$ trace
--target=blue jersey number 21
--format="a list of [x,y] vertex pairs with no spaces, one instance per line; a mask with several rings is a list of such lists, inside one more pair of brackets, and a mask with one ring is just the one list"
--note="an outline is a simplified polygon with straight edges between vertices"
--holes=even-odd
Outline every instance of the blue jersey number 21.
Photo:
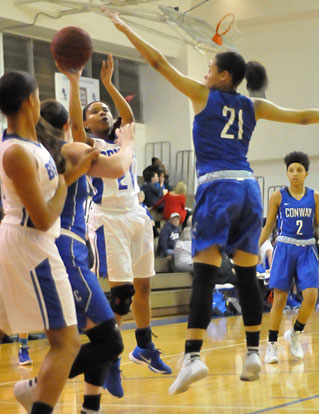
[[221,133],[221,138],[231,139],[235,139],[236,138],[241,140],[242,139],[243,129],[243,112],[241,108],[238,112],[238,136],[236,137],[228,132],[230,128],[234,122],[236,113],[234,108],[230,108],[224,105],[222,114],[223,116],[228,118],[228,121],[223,129]]

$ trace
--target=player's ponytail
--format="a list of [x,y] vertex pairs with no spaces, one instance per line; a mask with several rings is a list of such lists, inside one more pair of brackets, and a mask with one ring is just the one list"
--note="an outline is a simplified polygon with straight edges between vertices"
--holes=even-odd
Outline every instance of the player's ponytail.
[[48,151],[51,155],[55,162],[57,169],[58,173],[61,174],[65,173],[66,167],[66,162],[61,152],[61,147],[64,141],[60,140],[64,138],[61,130],[55,128],[50,125],[44,118],[40,117],[39,121],[36,127],[37,137],[39,141]]
[[247,89],[250,91],[257,91],[264,90],[267,88],[268,84],[268,79],[265,67],[260,63],[256,61],[249,61],[246,65],[246,71],[245,76],[247,83]]

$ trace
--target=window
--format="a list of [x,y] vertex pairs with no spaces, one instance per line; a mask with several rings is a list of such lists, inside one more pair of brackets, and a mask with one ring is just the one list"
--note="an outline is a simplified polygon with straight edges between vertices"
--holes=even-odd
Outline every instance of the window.
[[40,94],[40,100],[52,98],[55,96],[54,74],[57,70],[55,63],[50,52],[50,44],[47,42],[38,40],[34,40],[33,43],[34,72],[34,76],[38,82]]
[[[114,71],[112,81],[113,83],[119,90],[124,97],[130,99],[129,102],[132,108],[136,122],[143,122],[143,118],[140,89],[139,76],[139,68],[141,64],[136,62],[125,59],[113,57],[114,61]],[[100,74],[102,62],[107,57],[103,54],[97,53],[93,53],[92,60],[92,77],[100,80]],[[113,102],[101,82],[100,83],[100,99],[108,104],[114,117],[117,116]]]
[[32,45],[31,40],[23,37],[5,34],[3,37],[4,59],[4,67],[6,73],[13,70],[30,71],[32,67],[29,50],[31,50]]

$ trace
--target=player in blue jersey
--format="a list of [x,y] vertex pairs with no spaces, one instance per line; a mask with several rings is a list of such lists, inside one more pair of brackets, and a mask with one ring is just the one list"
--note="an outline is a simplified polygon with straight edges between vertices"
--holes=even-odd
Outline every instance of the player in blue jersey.
[[15,396],[24,407],[28,403],[30,414],[51,414],[62,390],[80,346],[73,295],[66,271],[56,246],[55,239],[60,233],[60,215],[64,205],[67,189],[64,177],[64,163],[57,165],[50,154],[37,140],[36,127],[40,114],[39,90],[36,81],[26,72],[8,72],[0,78],[0,109],[7,119],[8,128],[4,131],[0,148],[0,167],[2,198],[5,212],[5,216],[1,224],[0,239],[1,252],[0,263],[0,329],[7,333],[19,333],[27,331],[45,331],[50,345],[49,351],[45,357],[39,371],[37,389],[33,400],[28,402],[30,396],[25,394],[23,384],[16,383],[14,390]]
[[[152,223],[145,210],[138,202],[137,163],[134,153],[130,169],[120,179],[93,178],[92,182],[96,192],[93,197],[93,205],[89,214],[89,235],[96,259],[95,271],[98,276],[107,277],[111,290],[111,298],[110,302],[119,325],[123,316],[129,313],[131,303],[136,326],[136,336],[137,346],[130,354],[130,359],[134,362],[148,366],[154,373],[169,374],[172,370],[160,359],[160,353],[152,341],[151,322],[150,287],[150,277],[155,274],[154,269],[154,252]],[[79,81],[81,70],[77,72],[62,72],[69,78],[71,95],[70,102],[70,113],[72,132],[74,140],[84,142],[99,149],[101,153],[105,154],[111,158],[118,152],[119,148],[114,131],[114,121],[107,105],[102,102],[92,102],[83,109],[83,119],[79,93]],[[130,107],[111,81],[113,72],[113,57],[109,54],[107,62],[103,62],[101,72],[101,79],[106,89],[109,93],[119,113],[122,126],[133,121],[134,116]],[[123,397],[123,391],[120,380],[120,360],[110,366],[104,386],[114,395]],[[118,381],[113,381],[117,375]]]
[[303,299],[293,328],[285,332],[284,336],[290,345],[291,354],[299,359],[303,359],[303,350],[299,340],[301,334],[316,305],[319,285],[319,277],[318,258],[315,239],[315,229],[318,229],[319,217],[319,193],[304,186],[310,164],[308,155],[302,152],[293,152],[286,155],[284,159],[287,170],[287,176],[289,180],[289,186],[273,193],[270,199],[267,220],[261,234],[259,245],[261,246],[269,237],[278,217],[279,223],[279,233],[273,259],[269,283],[269,288],[274,289],[274,298],[269,318],[269,341],[267,345],[265,363],[278,363],[278,357],[277,340],[283,311],[287,301],[287,297],[294,279],[298,290],[302,292]]
[[191,100],[195,115],[193,129],[193,137],[197,162],[198,186],[196,194],[196,205],[193,217],[192,251],[194,263],[194,272],[190,310],[183,365],[175,381],[169,389],[170,395],[186,391],[191,383],[207,375],[208,369],[200,359],[200,351],[206,330],[211,318],[212,292],[217,279],[222,259],[221,249],[232,255],[238,282],[238,291],[246,333],[247,351],[240,379],[246,381],[258,380],[261,367],[258,351],[260,326],[262,318],[262,299],[256,275],[256,267],[258,260],[258,240],[260,235],[262,207],[259,187],[247,160],[248,146],[257,120],[262,119],[301,124],[319,123],[319,110],[298,111],[281,108],[264,99],[250,99],[235,91],[246,75],[248,89],[259,90],[265,88],[267,81],[265,69],[260,64],[253,62],[246,63],[242,56],[234,52],[217,53],[210,62],[204,84],[181,74],[162,54],[138,36],[117,14],[103,9],[118,30],[124,33],[141,55],[177,89]]

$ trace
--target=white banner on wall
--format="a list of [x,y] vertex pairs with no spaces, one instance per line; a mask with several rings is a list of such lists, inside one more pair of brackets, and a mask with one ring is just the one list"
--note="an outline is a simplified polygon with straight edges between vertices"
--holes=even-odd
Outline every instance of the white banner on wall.
[[[100,91],[99,80],[85,77],[80,77],[80,96],[82,108],[92,101],[100,101]],[[70,84],[69,80],[64,74],[60,73],[55,73],[55,97],[57,101],[64,105],[67,110],[69,110]]]

